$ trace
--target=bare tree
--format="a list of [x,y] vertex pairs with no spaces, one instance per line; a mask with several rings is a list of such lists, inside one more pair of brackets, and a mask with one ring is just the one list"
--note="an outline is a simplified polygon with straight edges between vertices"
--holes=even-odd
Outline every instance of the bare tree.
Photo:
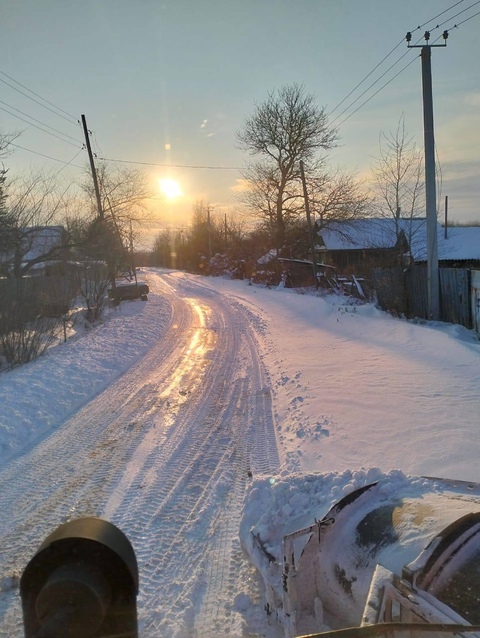
[[5,133],[0,131],[0,159],[7,157],[12,151],[13,153],[11,146],[14,140],[18,138],[22,134],[18,132]]
[[387,134],[382,132],[380,136],[380,145],[379,155],[372,167],[372,188],[376,203],[376,209],[379,216],[392,218],[395,223],[395,231],[398,237],[400,230],[399,219],[404,218],[411,219],[425,215],[425,198],[423,160],[422,151],[416,148],[413,137],[409,136],[405,129],[405,118],[403,113],[399,120],[396,130]]
[[42,262],[64,258],[67,248],[65,234],[60,226],[56,225],[67,204],[69,186],[61,188],[52,175],[39,173],[17,177],[6,182],[4,174],[3,187],[5,217],[1,216],[3,234],[2,251],[2,260],[4,268],[12,275],[17,278],[25,276],[33,267]]
[[88,169],[86,169],[86,177],[81,187],[88,199],[87,205],[93,219],[86,229],[85,238],[85,251],[89,256],[104,260],[108,263],[109,277],[113,282],[118,271],[124,268],[128,271],[131,266],[127,248],[135,237],[139,224],[151,215],[146,202],[152,195],[144,173],[134,169],[126,168],[114,169],[104,161],[98,165],[97,172],[103,216],[99,216],[93,183]]
[[311,210],[315,218],[317,228],[323,228],[336,221],[346,222],[364,217],[368,215],[371,203],[371,199],[362,184],[358,182],[354,174],[338,170],[332,173],[323,173],[319,176],[312,175],[308,178],[307,183]]
[[[245,121],[242,129],[237,135],[239,147],[251,155],[261,157],[261,161],[250,164],[244,175],[245,180],[252,185],[252,191],[256,200],[256,209],[261,217],[269,216],[274,227],[277,249],[283,246],[285,239],[285,231],[289,220],[300,214],[299,162],[302,158],[313,170],[318,169],[322,161],[317,153],[333,148],[337,139],[337,132],[329,127],[325,109],[317,106],[314,96],[306,93],[302,87],[295,84],[270,93],[266,101],[256,106],[253,115]],[[255,205],[255,198],[251,203]]]
[[164,229],[157,234],[155,238],[152,251],[155,255],[156,259],[156,263],[168,268],[172,266],[172,254],[174,250],[175,238],[171,229]]
[[[105,162],[100,162],[97,168],[97,172],[102,208],[105,218],[111,218],[118,227],[118,231],[122,237],[126,237],[129,232],[130,221],[137,223],[149,215],[147,201],[152,195],[144,173],[138,170],[129,168],[113,168]],[[95,192],[89,169],[86,169],[86,177],[82,185],[82,189],[86,194],[88,198],[90,209],[95,217],[98,213]]]

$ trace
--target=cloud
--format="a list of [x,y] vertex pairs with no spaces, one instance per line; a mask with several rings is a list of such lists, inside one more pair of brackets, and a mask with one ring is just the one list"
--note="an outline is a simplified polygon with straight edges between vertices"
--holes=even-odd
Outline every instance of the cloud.
[[250,184],[249,184],[248,180],[246,180],[241,178],[237,178],[236,180],[236,184],[235,185],[230,187],[231,190],[238,193],[243,192],[245,192],[251,190]]
[[208,120],[206,119],[204,119],[201,124],[200,127],[202,129],[206,128],[206,127]]

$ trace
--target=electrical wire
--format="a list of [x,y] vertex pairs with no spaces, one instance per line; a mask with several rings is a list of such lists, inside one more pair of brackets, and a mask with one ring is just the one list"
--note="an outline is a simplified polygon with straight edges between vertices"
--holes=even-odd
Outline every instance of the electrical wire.
[[[456,28],[467,22],[471,19],[479,15],[480,15],[480,11],[476,13],[462,21],[453,25],[454,26],[449,29]],[[474,4],[479,4],[480,0],[476,3]]]
[[[398,43],[393,48],[348,94],[344,99],[335,106],[329,114],[330,115],[354,93],[383,63],[400,45],[405,40],[403,39]],[[371,89],[397,64],[409,53],[407,51],[354,100],[338,115],[334,119],[331,124],[335,122],[355,104],[362,97]],[[423,28],[423,27],[439,17],[447,13],[466,0],[459,0],[457,2],[416,28],[411,31],[412,33]],[[436,29],[452,19],[470,9],[474,6],[480,3],[480,0],[477,1],[465,9],[452,16],[442,24],[436,26],[434,29]],[[353,111],[351,115],[355,113],[364,105],[369,102],[371,98],[369,98],[358,108]],[[381,89],[374,93],[371,97],[373,97],[379,93]],[[392,79],[398,76],[405,68],[395,75]],[[350,117],[349,116],[343,120],[339,126]],[[387,82],[382,88],[388,85],[391,82]]]
[[[0,70],[0,74],[6,77],[17,84],[56,109],[69,116],[70,120],[69,120],[59,113],[53,112],[60,117],[62,117],[71,123],[78,125],[78,119],[72,115],[41,96],[33,91],[10,76],[4,72]],[[49,108],[44,105],[38,102],[15,87],[14,87],[0,78],[0,80],[15,90],[21,93],[30,99],[39,104],[45,108]]]
[[67,163],[63,161],[45,154],[32,150],[12,142],[8,142],[7,144],[23,150],[49,159],[64,164],[73,166],[77,168],[82,168],[84,167],[71,163],[83,149],[80,149],[79,153],[69,162]]
[[389,84],[402,73],[412,64],[415,62],[418,56],[416,56],[396,74],[382,86],[364,102],[360,105],[351,113],[343,120],[342,120],[338,126],[339,128],[343,124],[374,97]]
[[371,70],[347,95],[343,100],[341,100],[328,114],[329,118],[356,90],[358,88],[363,84],[390,55],[405,41],[403,37],[398,44]]
[[[381,65],[386,60],[390,57],[399,46],[405,41],[403,37],[382,60],[357,84],[328,114],[329,117],[362,85]],[[412,33],[423,28],[423,27],[460,4],[466,0],[459,0],[455,4],[433,17],[423,24],[418,26],[410,32]],[[387,70],[383,75],[379,77],[377,81],[372,84],[368,89],[345,109],[340,115],[336,117],[334,121],[340,117],[344,113],[371,88],[389,71]],[[401,56],[390,68],[389,70],[399,62],[404,56]]]
[[[456,17],[464,13],[475,6],[479,4],[480,4],[480,0],[475,1],[473,4],[454,15],[449,17],[449,18],[435,27],[436,28],[438,28],[449,22],[455,18]],[[466,21],[471,18],[468,18]]]
[[64,163],[64,166],[57,171],[53,176],[53,178],[57,177],[59,173],[63,171],[66,167],[71,166],[69,165],[74,166],[78,168],[83,168],[83,167],[73,164],[73,162],[84,149],[85,148],[81,148],[72,158],[69,162]]
[[[395,66],[407,55],[410,54],[408,50],[395,62],[381,75],[369,86],[352,102],[329,124],[332,125],[345,113],[374,86]],[[366,104],[369,100],[363,103]],[[383,86],[385,86],[390,82],[386,82],[388,83]],[[373,95],[375,95],[380,91],[376,91],[378,92]],[[398,74],[394,76],[396,78]],[[355,112],[359,109],[357,109],[353,112]]]
[[0,99],[0,103],[19,113],[44,126],[80,144],[82,144],[82,142],[63,132],[53,127],[52,127],[20,110],[5,102]]
[[423,28],[425,26],[435,20],[442,15],[446,13],[466,0],[459,0],[458,2],[446,9],[429,20],[423,24],[419,26],[414,30],[412,30],[412,33],[416,30]]
[[0,107],[0,109],[12,116],[45,133],[77,148],[78,148],[77,144],[73,144],[73,143],[61,137],[42,128],[9,111],[3,107]]
[[149,162],[145,162],[126,160],[99,157],[98,159],[101,161],[123,163],[140,165],[153,166],[163,167],[168,168],[182,168],[195,169],[218,170],[243,170],[242,168],[238,167],[213,166],[199,165],[188,165],[166,164]]
[[[456,17],[464,13],[480,3],[480,0],[478,0],[465,9],[452,16],[443,22],[438,24],[430,30],[431,32],[442,27]],[[467,18],[459,23],[455,23],[452,27],[447,28],[444,33],[454,28],[458,28],[461,25],[480,14],[478,11],[477,13]],[[431,43],[434,44],[444,36],[441,34]]]

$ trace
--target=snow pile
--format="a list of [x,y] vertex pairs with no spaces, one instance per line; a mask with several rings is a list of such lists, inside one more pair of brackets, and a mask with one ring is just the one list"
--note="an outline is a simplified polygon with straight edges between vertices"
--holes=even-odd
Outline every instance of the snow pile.
[[[333,295],[310,295],[283,288],[273,290],[219,278],[206,278],[171,272],[165,286],[185,279],[192,303],[220,292],[247,314],[267,371],[264,390],[272,396],[280,469],[272,476],[251,475],[240,530],[241,542],[266,580],[277,591],[281,592],[282,537],[310,525],[324,516],[334,504],[357,488],[381,479],[387,493],[412,485],[409,476],[435,476],[480,482],[480,438],[477,433],[480,410],[480,343],[476,334],[463,328],[442,323],[410,322],[394,318],[372,306]],[[7,468],[10,457],[21,454],[56,428],[132,366],[170,328],[171,308],[162,295],[152,292],[147,303],[125,302],[108,316],[104,323],[57,346],[36,362],[0,374],[0,466]],[[251,598],[247,587],[232,603],[244,618],[258,616],[265,602]],[[267,637],[279,636],[279,628],[265,625],[260,632]],[[423,478],[414,484],[415,489],[423,487]]]
[[0,372],[0,465],[13,454],[20,452],[29,444],[59,425],[66,418],[102,391],[142,356],[157,339],[161,337],[168,323],[170,307],[161,296],[151,295],[148,302],[125,302],[107,312],[104,323],[88,328],[83,325],[77,325],[75,336],[51,349],[39,359],[10,371]]
[[295,290],[265,290],[241,282],[209,279],[209,285],[234,297],[249,308],[266,326],[259,335],[259,344],[270,375],[280,447],[284,454],[285,468],[291,472],[340,472],[378,466],[384,473],[397,468],[410,475],[426,475],[480,481],[480,441],[476,435],[480,411],[480,342],[477,334],[460,326],[436,322],[410,322],[392,317],[369,304],[361,305],[351,299],[334,296],[299,295]]

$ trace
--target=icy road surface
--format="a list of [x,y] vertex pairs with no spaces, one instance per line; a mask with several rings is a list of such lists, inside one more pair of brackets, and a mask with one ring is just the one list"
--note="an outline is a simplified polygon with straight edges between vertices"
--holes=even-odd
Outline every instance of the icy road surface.
[[150,288],[168,299],[172,310],[167,334],[119,379],[28,452],[7,464],[0,474],[0,536],[2,540],[0,559],[0,636],[23,636],[17,580],[35,549],[58,524],[81,515],[98,516],[116,523],[127,535],[134,546],[140,570],[139,627],[142,638],[169,636],[255,635],[255,627],[249,626],[235,600],[241,591],[257,598],[255,574],[241,553],[238,537],[242,503],[248,472],[275,474],[280,464],[274,430],[270,392],[266,385],[252,326],[244,306],[192,280],[176,278],[168,274],[150,274]]

